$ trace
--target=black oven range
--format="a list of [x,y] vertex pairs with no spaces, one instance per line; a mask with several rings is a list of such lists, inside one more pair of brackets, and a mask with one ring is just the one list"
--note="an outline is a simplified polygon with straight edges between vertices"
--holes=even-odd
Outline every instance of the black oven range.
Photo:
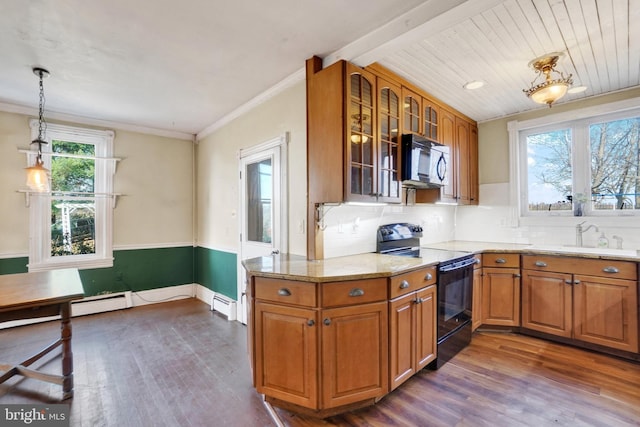
[[420,239],[424,230],[418,225],[407,223],[395,223],[379,226],[377,236],[377,252],[381,254],[416,257],[420,257],[426,260],[432,260],[438,263],[437,291],[438,299],[437,332],[437,358],[429,367],[436,369],[440,367],[471,342],[472,330],[471,326],[472,318],[473,267],[476,261],[471,253],[458,252],[420,247]]

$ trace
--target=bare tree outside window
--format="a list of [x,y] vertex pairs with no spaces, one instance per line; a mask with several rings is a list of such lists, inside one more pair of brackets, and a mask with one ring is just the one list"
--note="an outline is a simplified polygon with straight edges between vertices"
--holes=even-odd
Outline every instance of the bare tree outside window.
[[640,198],[639,166],[640,162],[640,118],[629,119],[606,122],[591,125],[589,130],[590,136],[591,162],[591,187],[593,208],[599,210],[624,209],[639,209]]
[[[596,123],[588,125],[577,123],[566,128],[526,135],[528,208],[529,212],[574,210],[574,214],[581,215],[583,205],[588,211],[629,210],[640,209],[640,117]],[[579,135],[588,135],[588,141],[576,140],[576,129],[585,129]],[[576,150],[584,150],[584,155],[576,156]],[[584,159],[585,164],[576,164],[577,159]],[[580,206],[580,213],[576,213],[576,205]],[[587,189],[583,194],[577,189]]]
[[528,195],[530,211],[548,211],[571,210],[572,184],[572,134],[571,129],[561,129],[547,132],[527,136]]

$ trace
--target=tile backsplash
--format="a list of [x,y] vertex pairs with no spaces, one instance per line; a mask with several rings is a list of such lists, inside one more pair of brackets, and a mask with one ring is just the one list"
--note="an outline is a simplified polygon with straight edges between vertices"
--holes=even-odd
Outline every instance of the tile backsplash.
[[604,232],[609,241],[609,248],[615,248],[617,243],[613,236],[621,236],[623,249],[640,249],[640,217],[608,217],[604,216],[586,217],[519,218],[516,209],[509,205],[509,183],[480,185],[480,206],[421,205],[407,206],[403,205],[363,206],[346,204],[335,206],[324,206],[321,225],[324,229],[324,249],[326,258],[376,251],[376,233],[378,226],[389,223],[406,222],[421,225],[423,229],[422,245],[453,240],[459,240],[546,245],[574,245],[576,224],[586,221],[585,225],[593,224],[598,226],[599,231],[590,230],[583,235],[583,246],[596,246],[600,233]]

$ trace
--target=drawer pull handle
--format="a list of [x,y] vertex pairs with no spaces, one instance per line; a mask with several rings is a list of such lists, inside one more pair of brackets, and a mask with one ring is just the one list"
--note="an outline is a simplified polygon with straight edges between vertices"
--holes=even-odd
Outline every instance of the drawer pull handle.
[[425,277],[425,280],[431,280],[433,279],[433,275],[431,273],[427,273]]
[[481,260],[477,258],[476,258],[474,262],[476,263],[474,264],[480,264],[481,262]]
[[282,288],[278,290],[278,295],[281,296],[291,296],[291,291],[289,289],[285,288]]
[[410,286],[408,282],[405,280],[403,280],[400,284],[399,288],[401,289],[405,289],[409,287]]
[[611,266],[610,266],[603,268],[603,272],[608,273],[619,273],[619,269],[615,267]]
[[323,322],[325,324],[323,325],[329,326],[331,324],[331,320],[329,318],[325,318]]
[[307,325],[311,327],[315,325],[315,321],[313,319],[309,319],[307,323]]
[[351,297],[363,296],[365,292],[361,289],[359,288],[355,288],[350,290],[349,295]]
[[536,267],[546,267],[548,266],[546,262],[542,261],[536,261],[535,264]]
[[503,258],[497,258],[495,261],[495,263],[500,264],[505,264],[506,262],[507,261]]

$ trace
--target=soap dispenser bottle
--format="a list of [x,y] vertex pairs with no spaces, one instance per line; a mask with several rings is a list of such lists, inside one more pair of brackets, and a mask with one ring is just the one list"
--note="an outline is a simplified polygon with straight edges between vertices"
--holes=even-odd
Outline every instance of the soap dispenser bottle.
[[603,231],[598,239],[597,244],[597,246],[600,248],[608,248],[609,246],[609,242],[608,237],[607,239],[605,235]]

